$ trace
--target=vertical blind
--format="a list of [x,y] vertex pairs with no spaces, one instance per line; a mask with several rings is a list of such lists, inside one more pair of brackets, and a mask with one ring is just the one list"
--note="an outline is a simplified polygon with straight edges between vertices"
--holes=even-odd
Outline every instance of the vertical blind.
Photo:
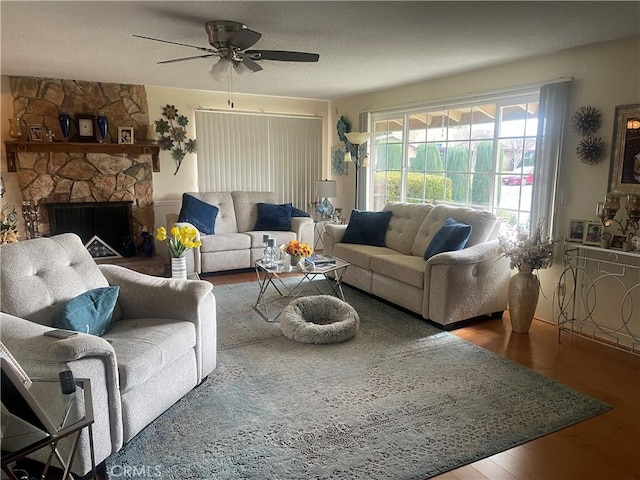
[[315,181],[321,178],[322,168],[322,119],[290,116],[226,112],[201,109],[195,109],[196,122],[198,187],[200,191],[275,191],[279,202],[292,202],[297,208],[305,209],[315,196],[314,187]]

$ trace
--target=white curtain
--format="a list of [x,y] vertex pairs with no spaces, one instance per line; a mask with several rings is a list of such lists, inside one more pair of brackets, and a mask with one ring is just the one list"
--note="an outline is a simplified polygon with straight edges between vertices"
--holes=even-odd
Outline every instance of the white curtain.
[[543,225],[549,235],[553,235],[555,230],[555,212],[561,200],[558,189],[558,182],[564,132],[564,127],[569,115],[569,109],[570,95],[572,82],[570,80],[561,82],[543,85],[540,90],[540,107],[538,119],[538,128],[536,154],[536,180],[533,187],[532,211],[530,225],[534,229],[539,223]]
[[275,191],[280,202],[291,202],[298,208],[305,209],[314,197],[314,182],[322,177],[322,119],[305,117],[227,112],[199,109],[195,109],[198,168],[198,187],[200,191]]

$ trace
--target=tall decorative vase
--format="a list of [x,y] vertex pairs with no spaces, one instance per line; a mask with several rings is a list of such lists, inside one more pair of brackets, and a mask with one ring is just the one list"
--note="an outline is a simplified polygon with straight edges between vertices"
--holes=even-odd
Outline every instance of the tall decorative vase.
[[187,274],[186,257],[180,257],[176,258],[172,257],[171,260],[171,274],[172,278],[187,279]]
[[538,278],[533,274],[529,265],[522,265],[518,273],[511,277],[508,292],[509,312],[513,331],[517,333],[528,333],[531,324],[534,317],[539,295],[539,291],[540,287]]
[[68,141],[70,136],[71,118],[69,114],[65,113],[60,113],[58,117],[59,117],[59,122],[64,140]]
[[104,143],[107,142],[108,130],[108,120],[106,116],[102,114],[99,114],[96,119],[97,127],[100,137],[100,143]]

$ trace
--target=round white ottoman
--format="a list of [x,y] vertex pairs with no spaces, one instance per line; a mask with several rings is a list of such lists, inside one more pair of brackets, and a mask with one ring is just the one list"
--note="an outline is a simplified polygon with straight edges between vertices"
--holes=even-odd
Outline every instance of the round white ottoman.
[[291,302],[282,312],[280,319],[280,326],[284,335],[293,340],[304,343],[322,344],[339,343],[350,339],[358,333],[359,323],[359,316],[353,307],[347,303],[335,297],[327,295],[319,295],[317,296],[301,297]]

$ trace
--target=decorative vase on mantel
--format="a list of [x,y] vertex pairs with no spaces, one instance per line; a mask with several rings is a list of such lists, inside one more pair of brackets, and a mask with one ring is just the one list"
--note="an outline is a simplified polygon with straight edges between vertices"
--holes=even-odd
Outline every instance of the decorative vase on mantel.
[[68,142],[70,137],[71,119],[70,115],[62,111],[58,116],[62,134],[64,141]]
[[186,257],[171,257],[171,277],[181,279],[187,279],[187,274]]
[[99,143],[106,143],[108,140],[108,119],[103,112],[99,112],[96,118],[97,128],[99,135]]
[[509,311],[512,326],[512,330],[517,333],[528,333],[535,313],[539,296],[540,285],[538,277],[532,273],[531,265],[527,264],[522,264],[517,274],[512,276],[509,283],[508,295]]

